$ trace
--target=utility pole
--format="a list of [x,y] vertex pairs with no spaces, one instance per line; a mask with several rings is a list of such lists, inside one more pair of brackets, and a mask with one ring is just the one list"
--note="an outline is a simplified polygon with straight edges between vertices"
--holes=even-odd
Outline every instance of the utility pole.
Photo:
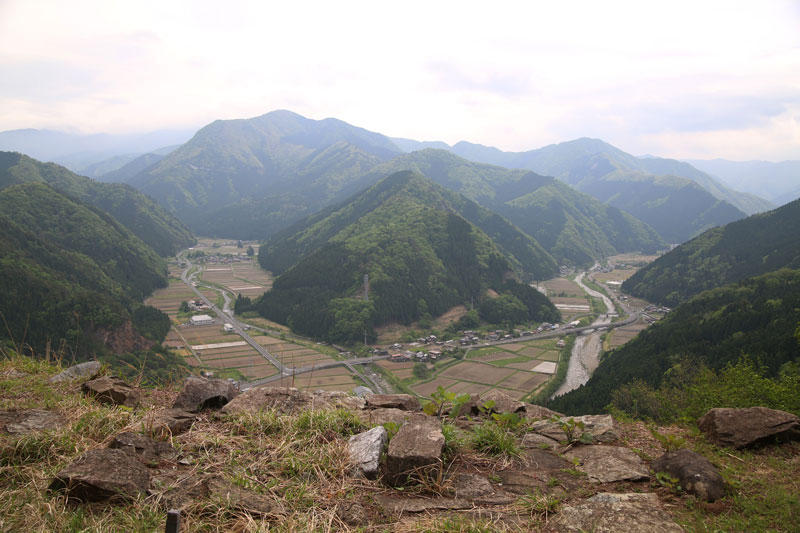
[[369,301],[369,277],[368,273],[364,275],[364,282],[363,280],[364,286],[364,299],[365,301]]

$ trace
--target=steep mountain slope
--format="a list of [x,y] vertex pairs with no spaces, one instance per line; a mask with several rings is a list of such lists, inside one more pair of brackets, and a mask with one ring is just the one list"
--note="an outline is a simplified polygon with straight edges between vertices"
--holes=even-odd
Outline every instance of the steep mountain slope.
[[105,212],[69,198],[44,183],[34,182],[9,186],[0,191],[0,212],[4,229],[0,242],[0,284],[0,307],[6,326],[0,334],[17,342],[25,342],[41,351],[49,340],[55,348],[63,339],[77,355],[86,356],[85,351],[97,344],[115,343],[114,332],[120,329],[136,344],[136,335],[123,331],[141,306],[139,302],[156,288],[166,285],[166,264],[156,253],[137,237]]
[[782,205],[800,197],[800,161],[784,161],[780,162],[756,161],[732,161],[721,159],[712,160],[690,160],[691,165],[717,178],[731,187],[765,197],[777,205]]
[[651,301],[674,305],[702,291],[782,268],[800,268],[800,199],[780,208],[712,229],[669,252],[635,274],[622,285],[624,290]]
[[375,179],[392,171],[413,170],[420,172],[442,186],[460,193],[507,218],[524,231],[533,237],[561,263],[580,265],[589,264],[599,258],[627,251],[653,251],[663,246],[664,242],[652,228],[619,209],[604,204],[588,195],[580,193],[556,179],[521,170],[513,170],[469,161],[442,150],[427,149],[400,156],[373,169],[369,174]]
[[319,186],[320,202],[330,201],[330,191],[337,192],[354,177],[362,174],[374,165],[399,153],[398,148],[385,136],[352,126],[336,119],[310,120],[288,111],[275,111],[253,119],[216,121],[203,128],[188,142],[151,167],[131,179],[129,183],[156,198],[195,228],[211,217],[210,212],[247,199],[274,196]]
[[691,364],[701,363],[713,369],[720,369],[746,355],[763,365],[768,376],[775,376],[783,363],[800,360],[800,350],[795,334],[800,318],[800,271],[784,269],[703,292],[677,307],[660,322],[641,332],[636,338],[604,356],[599,366],[586,385],[552,401],[550,407],[566,413],[600,412],[611,401],[613,392],[625,384],[640,380],[654,388],[667,379],[666,371],[686,358]]
[[76,175],[65,168],[51,163],[42,163],[19,153],[0,152],[0,189],[16,184],[27,183],[46,183],[58,191],[72,198],[106,211],[162,256],[172,255],[179,249],[192,244],[194,239],[189,230],[173,216],[168,213],[151,199],[127,185],[100,183],[85,177]]
[[[540,279],[555,272],[556,264],[535,242],[502,219],[461,196],[441,188],[419,174],[399,171],[344,203],[315,215],[265,243],[259,251],[259,261],[263,267],[280,274],[269,293],[256,303],[257,309],[267,318],[292,325],[293,330],[318,337],[346,340],[361,339],[366,328],[392,321],[409,322],[426,315],[438,316],[454,305],[482,299],[487,288],[510,293],[523,302],[530,318],[557,317],[557,312],[547,299],[526,285],[515,282],[511,277],[515,269]],[[369,275],[369,301],[360,298],[364,274]]]

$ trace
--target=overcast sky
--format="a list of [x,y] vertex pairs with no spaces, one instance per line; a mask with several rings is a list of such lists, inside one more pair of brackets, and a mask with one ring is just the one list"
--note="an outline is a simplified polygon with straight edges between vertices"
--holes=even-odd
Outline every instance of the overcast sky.
[[681,158],[800,159],[800,0],[792,1],[545,2],[341,1],[222,2],[160,0],[155,2],[0,0],[0,131],[28,127],[112,133],[201,126],[218,118],[247,118],[278,109],[289,109],[311,118],[335,117],[388,135],[454,143],[463,139],[509,150],[524,150],[585,136],[601,138],[629,152]]

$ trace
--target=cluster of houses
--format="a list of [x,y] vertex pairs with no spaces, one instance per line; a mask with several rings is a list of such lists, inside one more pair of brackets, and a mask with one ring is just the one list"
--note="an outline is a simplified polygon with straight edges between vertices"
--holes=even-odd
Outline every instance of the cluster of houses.
[[203,300],[198,298],[199,299],[189,300],[188,304],[190,311],[194,312],[201,311],[206,311],[210,310],[210,306],[207,305]]

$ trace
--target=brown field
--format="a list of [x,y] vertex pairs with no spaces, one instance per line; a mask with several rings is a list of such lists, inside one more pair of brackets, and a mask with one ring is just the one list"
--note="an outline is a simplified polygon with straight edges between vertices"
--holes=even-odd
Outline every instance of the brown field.
[[628,326],[612,329],[609,334],[608,347],[611,348],[616,348],[626,343],[638,335],[642,330],[646,329],[647,324],[637,321],[637,322]]
[[[513,389],[524,390],[526,383],[534,381],[537,376],[541,376],[541,374],[536,374],[532,372],[520,371],[510,375],[496,385],[500,387],[505,387]],[[543,381],[547,380],[546,376]]]
[[598,272],[591,275],[597,281],[604,283],[608,281],[624,281],[634,274],[638,270],[634,268],[622,269],[624,270],[615,269],[608,273],[602,272]]
[[413,369],[414,362],[410,361],[406,362],[395,362],[388,360],[381,360],[374,364],[376,364],[380,366],[389,370],[402,369]]
[[522,349],[527,347],[527,344],[519,343],[512,343],[508,344],[505,344],[501,345],[502,349],[514,352],[517,352]]
[[467,382],[457,382],[446,390],[459,394],[463,393],[472,394],[480,394],[494,388],[488,385],[483,385]]
[[442,386],[443,388],[448,389],[458,381],[446,378],[438,377],[430,382],[420,384],[412,387],[412,390],[418,394],[427,397],[437,390],[438,386]]
[[584,292],[576,283],[568,279],[558,277],[540,283],[547,289],[548,297],[552,298],[561,293],[566,293],[567,297],[583,298]]
[[261,379],[275,375],[278,371],[273,365],[269,363],[261,364],[243,368],[239,368],[238,371],[247,378],[251,380]]
[[479,355],[474,357],[469,357],[469,360],[480,361],[485,362],[489,362],[512,358],[517,356],[511,352],[499,351]]
[[610,265],[617,265],[622,264],[631,265],[635,265],[639,264],[643,265],[651,262],[658,258],[658,255],[645,255],[633,253],[626,253],[609,257],[608,261]]
[[277,338],[264,335],[258,336],[251,336],[255,341],[261,345],[270,348],[268,347],[275,345],[280,344],[284,342]]
[[452,308],[434,320],[434,328],[439,329],[443,329],[452,323],[457,321],[468,312],[467,308],[463,304]]
[[504,379],[516,371],[513,369],[509,369],[496,367],[489,364],[479,363],[468,361],[464,361],[451,366],[439,374],[441,376],[462,381],[468,381],[486,384],[493,385]]
[[535,358],[545,351],[544,349],[538,347],[530,346],[518,352],[519,355]]

